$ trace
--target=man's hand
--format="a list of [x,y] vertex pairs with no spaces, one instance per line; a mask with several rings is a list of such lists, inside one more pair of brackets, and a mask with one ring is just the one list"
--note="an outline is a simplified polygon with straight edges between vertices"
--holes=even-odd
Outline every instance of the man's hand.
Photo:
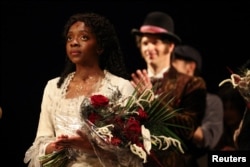
[[143,70],[136,70],[136,72],[131,74],[132,79],[131,82],[131,83],[134,87],[135,88],[136,88],[139,93],[141,93],[146,89],[150,89],[152,88],[152,84],[149,77],[148,76],[147,72],[144,68]]

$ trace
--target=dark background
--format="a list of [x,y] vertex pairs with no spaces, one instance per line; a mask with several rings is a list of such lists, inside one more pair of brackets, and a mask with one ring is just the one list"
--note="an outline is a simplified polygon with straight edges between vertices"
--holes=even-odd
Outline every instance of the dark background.
[[[63,1],[1,1],[1,83],[0,102],[3,109],[3,115],[0,121],[0,148],[1,152],[0,161],[1,167],[5,160],[10,166],[24,167],[23,160],[25,152],[32,143],[35,136],[40,110],[40,106],[43,88],[48,80],[59,75],[63,67],[65,54],[64,49],[63,40],[61,36],[64,24],[70,15],[79,12],[91,11],[99,13],[109,18],[116,28],[125,57],[125,62],[130,73],[134,71],[138,68],[143,68],[144,64],[135,45],[134,40],[130,33],[132,28],[139,28],[142,23],[145,16],[148,12],[156,10],[163,11],[171,15],[175,23],[175,33],[179,35],[185,44],[192,45],[200,51],[203,58],[203,76],[207,83],[208,90],[212,92],[217,92],[219,82],[231,76],[228,67],[234,72],[238,72],[240,67],[245,64],[249,57],[250,17],[249,2],[242,2],[238,1],[230,2],[225,1],[177,2],[159,2],[155,1],[151,2],[135,1],[131,2],[93,1],[73,1],[69,2]],[[7,161],[12,158],[13,162]]]

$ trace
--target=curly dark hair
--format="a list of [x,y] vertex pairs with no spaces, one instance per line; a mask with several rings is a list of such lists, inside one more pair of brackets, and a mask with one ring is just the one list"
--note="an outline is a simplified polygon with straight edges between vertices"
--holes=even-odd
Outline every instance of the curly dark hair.
[[[91,30],[93,34],[95,34],[97,41],[98,44],[103,51],[101,55],[100,54],[99,64],[101,69],[103,70],[105,69],[111,73],[118,76],[128,79],[129,76],[126,70],[126,67],[123,58],[124,58],[121,49],[119,41],[114,27],[107,18],[96,13],[78,13],[73,15],[72,15],[66,23],[64,29],[63,35],[66,41],[67,34],[69,30],[69,29],[75,22],[79,21],[84,22],[86,26],[88,26]],[[66,57],[65,67],[64,69],[60,76],[60,78],[57,84],[58,87],[62,87],[61,86],[68,74],[74,71],[75,71],[75,64],[72,63],[68,57],[67,55]]]

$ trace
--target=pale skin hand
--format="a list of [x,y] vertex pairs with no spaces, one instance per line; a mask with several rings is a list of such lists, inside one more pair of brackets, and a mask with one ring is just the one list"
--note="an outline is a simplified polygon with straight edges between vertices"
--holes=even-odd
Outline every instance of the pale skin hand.
[[46,154],[52,153],[54,151],[58,151],[65,148],[73,148],[83,150],[86,152],[90,153],[94,153],[92,146],[87,137],[81,130],[78,130],[76,131],[77,135],[73,136],[64,135],[58,136],[58,137],[55,141],[50,143],[46,148]]
[[195,130],[193,137],[193,141],[199,145],[202,146],[204,145],[204,139],[203,132],[200,126]]
[[144,68],[143,70],[136,70],[136,72],[131,74],[132,79],[131,82],[131,83],[133,86],[134,87],[138,89],[138,92],[142,92],[144,90],[148,88],[149,89],[153,88],[152,87],[152,84],[149,77],[148,76],[147,72]]

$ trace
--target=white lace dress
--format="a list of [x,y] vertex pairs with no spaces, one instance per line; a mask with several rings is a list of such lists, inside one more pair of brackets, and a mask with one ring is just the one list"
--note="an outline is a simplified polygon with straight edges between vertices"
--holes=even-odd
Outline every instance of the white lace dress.
[[[69,74],[61,88],[57,88],[57,84],[59,77],[49,80],[44,90],[43,101],[42,99],[40,118],[36,136],[35,140],[32,145],[25,154],[24,162],[29,163],[29,167],[39,167],[40,165],[38,157],[45,155],[45,149],[48,143],[55,140],[56,137],[62,134],[66,134],[70,135],[74,134],[77,129],[81,128],[83,124],[83,120],[80,113],[80,106],[85,96],[80,96],[76,98],[66,98],[66,91],[71,79],[73,78],[74,73]],[[122,98],[126,97],[132,94],[134,89],[128,80],[118,77],[106,71],[105,74],[105,78],[101,82],[101,86],[96,93],[104,95],[110,97],[114,91],[119,90],[123,97]],[[67,166],[74,167],[102,167],[98,159],[95,155],[90,155],[86,153],[78,151],[78,155],[77,160]]]

